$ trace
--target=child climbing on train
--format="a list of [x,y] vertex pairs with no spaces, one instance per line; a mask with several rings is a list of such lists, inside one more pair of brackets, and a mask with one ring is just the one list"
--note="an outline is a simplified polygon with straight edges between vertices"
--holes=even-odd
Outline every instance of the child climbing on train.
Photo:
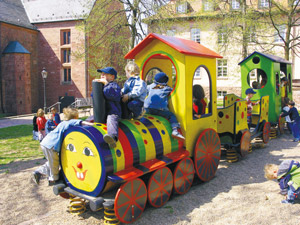
[[205,95],[204,91],[202,87],[203,86],[196,84],[198,85],[193,85],[193,119],[196,119],[201,117],[201,115],[205,114],[206,106],[207,105],[204,99]]
[[289,116],[291,120],[292,126],[292,132],[294,139],[293,141],[295,142],[299,142],[300,136],[300,117],[297,108],[295,106],[295,102],[290,100],[288,103],[289,111],[287,112],[283,112],[279,115],[282,117]]
[[160,72],[155,75],[154,79],[154,83],[151,84],[147,86],[147,90],[148,96],[145,100],[144,106],[146,111],[146,113],[157,115],[167,118],[169,120],[172,127],[172,137],[176,138],[182,141],[186,139],[179,133],[178,129],[181,127],[180,126],[175,115],[170,111],[169,112],[168,103],[168,97],[170,94],[172,90],[172,88],[167,85],[167,83],[169,79],[167,75],[163,72]]
[[280,192],[282,195],[286,195],[286,199],[280,202],[285,203],[294,204],[295,199],[299,197],[300,191],[300,163],[296,161],[292,160],[283,160],[279,166],[274,164],[268,164],[264,166],[265,177],[269,180],[271,180],[276,179],[279,183],[280,188]]
[[122,100],[125,104],[127,101],[127,108],[129,109],[130,113],[130,118],[138,119],[142,117],[143,113],[143,107],[145,98],[147,94],[147,87],[146,82],[139,78],[140,70],[137,64],[131,61],[126,65],[125,69],[128,80],[127,79],[122,90]]
[[[289,129],[290,134],[292,134],[292,123],[289,115],[287,116],[285,116],[285,120],[287,125],[288,131]],[[282,110],[284,111],[282,112],[288,112],[290,109],[288,105],[289,101],[290,101],[289,98],[286,97],[284,100],[284,106]]]
[[47,162],[34,171],[32,175],[32,180],[37,184],[39,184],[40,180],[43,175],[48,176],[49,186],[56,184],[59,179],[59,155],[61,148],[64,133],[69,127],[74,126],[88,125],[92,126],[94,124],[88,122],[82,121],[78,119],[78,110],[73,108],[64,108],[63,113],[64,113],[65,121],[61,122],[57,127],[44,138],[40,144],[40,146],[47,160]]
[[38,131],[39,141],[41,142],[45,136],[46,135],[45,130],[45,125],[47,121],[44,115],[45,114],[43,109],[39,108],[41,109],[38,109],[37,114],[37,118],[36,122],[38,127]]
[[120,101],[121,101],[121,89],[117,83],[116,84],[115,80],[117,77],[117,72],[114,68],[110,67],[105,67],[107,68],[99,69],[96,71],[101,72],[101,79],[94,79],[93,82],[100,82],[104,84],[103,93],[106,101],[107,119],[107,132],[108,133],[103,136],[104,141],[111,147],[109,148],[114,148],[116,147],[116,143],[118,140],[118,123],[122,113]]
[[251,99],[256,92],[251,88],[248,88],[245,92],[246,96],[247,106],[247,121],[249,130],[250,130],[252,122],[252,114],[253,106],[259,104],[260,102],[260,100],[255,103],[252,102]]
[[61,122],[60,116],[57,112],[57,109],[54,107],[51,108],[51,113],[52,113],[54,117],[53,118],[53,122],[54,122],[56,126]]

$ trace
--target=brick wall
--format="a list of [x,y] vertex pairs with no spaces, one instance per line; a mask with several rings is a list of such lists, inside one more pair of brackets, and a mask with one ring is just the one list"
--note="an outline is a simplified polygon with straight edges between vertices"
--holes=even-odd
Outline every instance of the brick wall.
[[[65,95],[77,97],[79,98],[86,97],[86,76],[85,63],[84,59],[76,59],[74,56],[74,52],[84,49],[84,34],[75,28],[77,21],[66,21],[62,22],[58,22],[35,24],[40,31],[39,38],[39,45],[38,49],[39,53],[39,71],[41,71],[44,66],[48,72],[48,76],[46,80],[46,87],[47,107],[59,101],[59,96],[65,96]],[[68,84],[62,82],[63,80],[62,60],[63,56],[61,51],[64,47],[61,42],[61,30],[71,30],[71,44],[65,45],[71,49],[71,62],[67,65],[71,67],[71,75],[72,81]],[[41,87],[43,87],[42,78],[39,73],[39,83]],[[43,96],[43,89],[41,89],[40,95]],[[41,98],[40,104],[43,104],[43,98]]]
[[[18,41],[30,52],[30,56],[24,56],[26,59],[23,64],[25,67],[23,71],[14,71],[17,73],[23,78],[27,77],[25,81],[30,83],[30,89],[25,91],[26,94],[30,100],[29,103],[26,99],[26,109],[22,109],[29,113],[36,111],[39,106],[38,102],[39,96],[39,91],[37,75],[38,71],[38,57],[37,46],[38,42],[37,39],[38,31],[20,27],[4,23],[0,23],[0,50],[1,54],[10,41]],[[8,76],[9,77],[12,72],[11,70],[5,75],[3,69],[6,64],[3,64],[4,58],[3,60],[4,55],[2,55],[0,77]],[[16,61],[22,60],[24,59],[13,59],[13,63]],[[4,81],[1,87],[5,87]],[[22,104],[24,104],[24,100],[22,100]],[[4,99],[8,96],[3,96]],[[14,100],[17,102],[17,99]],[[8,97],[11,98],[11,96]]]

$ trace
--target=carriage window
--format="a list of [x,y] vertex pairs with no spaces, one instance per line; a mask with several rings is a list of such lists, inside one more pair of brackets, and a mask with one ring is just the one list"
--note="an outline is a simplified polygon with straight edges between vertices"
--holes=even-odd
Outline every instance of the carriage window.
[[163,72],[158,68],[153,68],[151,69],[150,69],[146,75],[146,79],[145,80],[147,84],[148,85],[153,83],[155,74],[160,73],[158,72]]
[[276,92],[278,96],[279,94],[279,85],[280,87],[279,79],[279,75],[277,71],[276,76]]
[[248,80],[248,85],[254,89],[261,89],[265,87],[267,83],[267,76],[265,72],[263,70],[259,69],[253,69],[248,73],[247,82]]
[[202,117],[205,117],[210,115],[212,111],[211,100],[211,83],[210,76],[209,72],[207,68],[203,66],[200,66],[195,70],[193,78],[193,86],[192,90],[193,98],[193,119],[198,119]]

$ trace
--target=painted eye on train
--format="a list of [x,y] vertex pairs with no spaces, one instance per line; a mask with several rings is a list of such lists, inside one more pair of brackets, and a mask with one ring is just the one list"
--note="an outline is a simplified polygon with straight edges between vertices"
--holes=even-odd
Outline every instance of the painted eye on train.
[[72,152],[76,152],[75,146],[72,144],[68,144],[66,149]]
[[91,149],[87,147],[85,147],[83,151],[83,154],[87,156],[94,156],[94,155]]

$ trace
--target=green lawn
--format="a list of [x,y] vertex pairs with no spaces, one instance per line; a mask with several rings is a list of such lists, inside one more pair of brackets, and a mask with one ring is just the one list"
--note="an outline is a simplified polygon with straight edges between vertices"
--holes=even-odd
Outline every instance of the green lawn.
[[44,157],[42,152],[39,148],[39,141],[32,140],[32,125],[19,125],[21,126],[16,126],[5,128],[0,128],[0,167],[4,165],[15,161],[26,160]]

